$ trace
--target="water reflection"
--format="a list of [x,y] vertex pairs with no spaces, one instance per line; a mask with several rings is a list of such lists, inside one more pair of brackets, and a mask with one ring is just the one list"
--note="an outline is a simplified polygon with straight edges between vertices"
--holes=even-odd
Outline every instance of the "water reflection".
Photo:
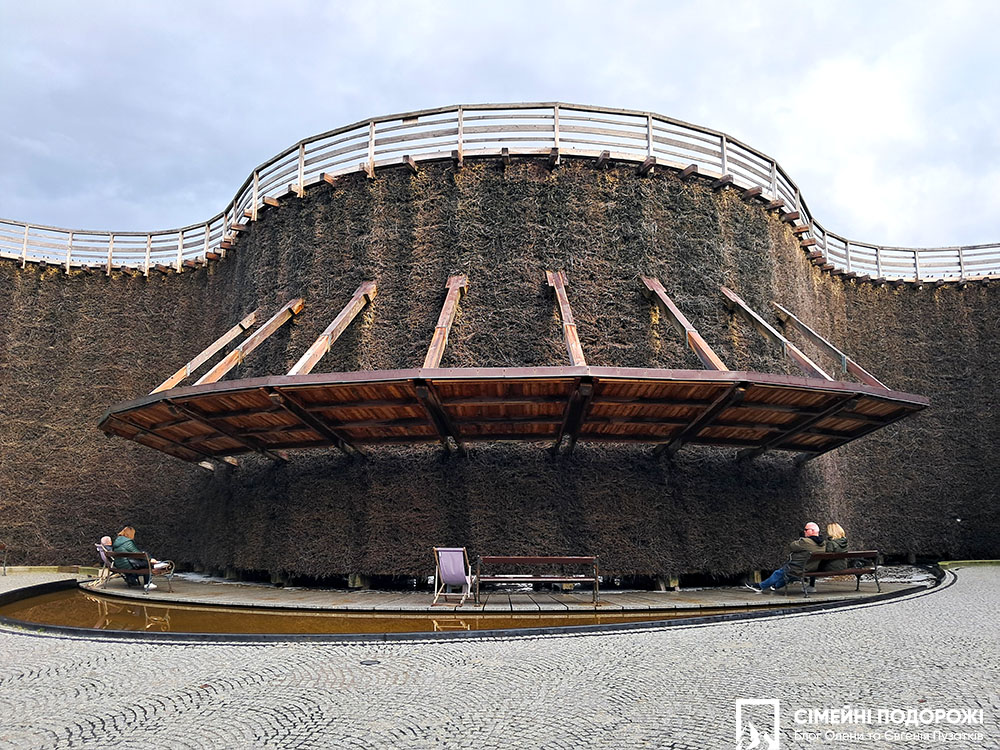
[[542,612],[509,614],[382,613],[283,611],[198,605],[153,603],[105,597],[78,588],[27,599],[0,607],[0,616],[33,623],[109,630],[210,633],[273,634],[361,634],[468,631],[519,628],[557,627],[663,620],[677,617],[715,614],[725,611],[720,609],[705,609],[681,613],[621,612],[576,612],[560,613]]

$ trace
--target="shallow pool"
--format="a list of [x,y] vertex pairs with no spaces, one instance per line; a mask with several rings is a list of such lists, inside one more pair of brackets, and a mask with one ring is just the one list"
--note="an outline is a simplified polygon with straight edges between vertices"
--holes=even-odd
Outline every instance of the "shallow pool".
[[0,616],[30,623],[108,630],[228,634],[362,634],[438,632],[604,625],[664,620],[721,614],[736,611],[717,608],[678,612],[596,612],[563,613],[539,612],[484,614],[446,610],[429,613],[366,613],[287,611],[195,605],[152,603],[100,596],[77,588],[29,598],[0,607]]

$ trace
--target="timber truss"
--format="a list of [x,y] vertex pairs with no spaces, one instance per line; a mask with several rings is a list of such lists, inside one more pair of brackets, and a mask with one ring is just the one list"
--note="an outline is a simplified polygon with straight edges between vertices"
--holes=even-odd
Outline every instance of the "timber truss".
[[700,359],[705,370],[588,367],[569,302],[566,273],[562,270],[545,272],[559,311],[569,366],[522,368],[440,368],[449,333],[469,281],[465,276],[450,276],[438,322],[421,369],[312,374],[315,366],[377,292],[375,281],[364,282],[337,316],[285,376],[220,381],[268,337],[304,309],[303,299],[290,300],[189,387],[180,384],[258,322],[258,313],[249,314],[144,398],[113,406],[100,422],[100,429],[211,469],[214,461],[236,462],[235,456],[253,451],[281,462],[289,450],[333,447],[351,456],[364,455],[365,446],[438,442],[446,451],[464,454],[472,441],[525,441],[547,443],[551,453],[571,453],[578,441],[652,444],[656,455],[671,455],[687,444],[739,447],[741,459],[776,450],[796,452],[800,461],[809,460],[928,407],[928,398],[890,389],[784,307],[774,303],[777,320],[837,363],[839,376],[851,376],[857,382],[834,379],[731,290],[721,287],[725,304],[780,349],[803,373],[803,377],[729,370],[654,278],[641,277],[644,292]]

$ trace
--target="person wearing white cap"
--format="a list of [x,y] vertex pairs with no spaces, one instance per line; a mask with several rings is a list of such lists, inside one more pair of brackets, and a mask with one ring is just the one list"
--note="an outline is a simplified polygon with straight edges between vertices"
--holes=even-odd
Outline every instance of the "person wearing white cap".
[[774,590],[784,587],[789,577],[801,577],[805,573],[812,572],[818,568],[819,561],[810,561],[810,556],[815,552],[823,552],[824,548],[819,542],[819,526],[813,522],[805,524],[802,536],[787,546],[788,562],[773,572],[771,576],[759,584],[748,582],[744,586],[758,593],[767,590]]

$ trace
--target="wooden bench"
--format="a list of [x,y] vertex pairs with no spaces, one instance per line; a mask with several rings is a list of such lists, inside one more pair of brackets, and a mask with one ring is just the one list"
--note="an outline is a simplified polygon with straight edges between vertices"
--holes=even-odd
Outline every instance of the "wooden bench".
[[789,587],[788,583],[796,580],[801,582],[804,597],[808,597],[808,579],[815,578],[841,576],[856,576],[856,591],[859,591],[861,576],[868,574],[873,575],[878,592],[882,592],[878,578],[879,554],[878,550],[868,550],[866,551],[851,551],[840,553],[823,552],[810,554],[809,561],[818,560],[822,561],[843,559],[849,561],[866,560],[871,562],[867,564],[862,563],[860,567],[850,567],[839,570],[820,570],[809,572],[805,572],[800,576],[789,575],[785,588],[785,594],[787,595]]
[[[593,586],[593,603],[599,603],[599,578],[598,557],[594,556],[479,556],[476,561],[474,602],[480,604],[480,586],[481,582],[494,583],[575,583],[591,582]],[[482,566],[506,565],[526,567],[588,565],[591,575],[541,574],[526,574],[522,573],[482,575]]]
[[[152,564],[147,552],[117,552],[106,550],[105,553],[109,559],[111,572],[125,576],[148,576],[147,585],[143,586],[144,593],[148,593],[148,583],[157,575],[163,575],[167,576],[168,591],[172,593],[172,577],[176,568],[172,561],[160,561]],[[115,567],[114,563],[118,560],[135,560],[143,564],[139,567]]]

